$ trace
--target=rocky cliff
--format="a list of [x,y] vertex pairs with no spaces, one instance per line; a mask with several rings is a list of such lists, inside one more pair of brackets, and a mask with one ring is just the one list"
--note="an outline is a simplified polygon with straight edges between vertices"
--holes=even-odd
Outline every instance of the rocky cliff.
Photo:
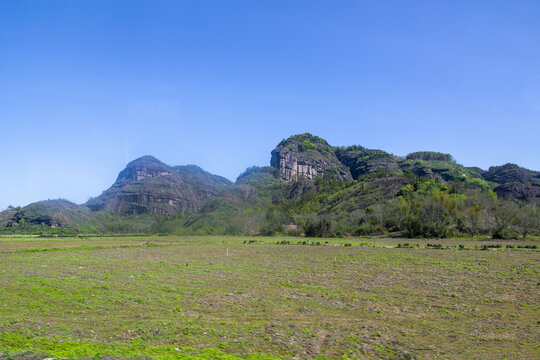
[[271,152],[271,166],[279,170],[281,175],[282,180],[288,182],[298,178],[310,179],[314,179],[318,176],[329,176],[338,180],[352,180],[352,176],[349,169],[340,162],[336,156],[333,149],[325,140],[307,133],[299,135],[296,135],[280,142],[276,148]]
[[107,210],[120,215],[132,215],[148,213],[162,215],[169,215],[187,212],[196,212],[201,209],[208,198],[218,194],[231,183],[228,179],[208,173],[195,165],[171,167],[150,156],[144,156],[129,163],[123,171],[121,171],[116,181],[111,187],[96,198],[90,200],[85,204],[94,211]]

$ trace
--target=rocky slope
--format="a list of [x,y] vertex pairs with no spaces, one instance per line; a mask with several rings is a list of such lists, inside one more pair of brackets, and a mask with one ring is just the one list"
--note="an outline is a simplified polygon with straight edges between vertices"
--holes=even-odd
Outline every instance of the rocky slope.
[[[249,167],[234,183],[222,177],[211,174],[194,165],[169,166],[151,156],[144,156],[129,163],[119,174],[113,186],[81,206],[62,200],[38,202],[19,209],[11,209],[0,213],[0,232],[34,232],[41,229],[72,229],[83,232],[128,232],[147,231],[148,223],[131,226],[131,220],[120,220],[130,215],[138,222],[167,217],[187,219],[180,226],[203,229],[228,227],[250,216],[253,224],[275,221],[276,229],[281,221],[291,221],[294,214],[315,212],[319,216],[333,216],[361,211],[375,205],[398,197],[403,187],[412,187],[420,179],[431,179],[442,187],[483,192],[494,191],[500,198],[540,204],[540,173],[522,168],[514,164],[492,167],[487,171],[457,164],[449,154],[424,151],[400,157],[379,150],[367,149],[361,146],[333,147],[321,138],[305,133],[282,140],[271,153],[270,167]],[[279,216],[262,213],[277,206],[288,210]],[[167,228],[158,227],[160,231],[167,232]]]
[[483,173],[483,177],[488,181],[497,184],[494,189],[494,192],[500,197],[507,199],[516,199],[527,202],[536,201],[540,201],[540,172],[533,171],[520,167],[515,164],[510,163],[500,166],[493,166]]
[[218,194],[230,185],[230,181],[222,177],[210,174],[195,165],[171,167],[150,156],[144,156],[129,163],[111,187],[96,198],[89,200],[85,205],[94,211],[104,210],[111,211],[120,216],[142,214],[170,215],[179,213],[200,211],[207,199]]
[[271,153],[271,166],[280,171],[282,180],[288,182],[299,178],[312,179],[319,177],[329,176],[337,180],[343,180],[350,181],[353,179],[349,169],[339,161],[333,149],[326,141],[321,138],[305,133],[306,134],[296,135],[282,141],[278,145]]

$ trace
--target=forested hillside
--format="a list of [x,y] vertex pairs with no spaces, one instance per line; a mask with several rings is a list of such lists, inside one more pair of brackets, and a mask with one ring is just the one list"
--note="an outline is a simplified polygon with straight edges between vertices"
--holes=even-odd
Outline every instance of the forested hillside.
[[490,236],[494,238],[525,238],[540,231],[540,173],[511,164],[490,167],[487,171],[474,167],[465,167],[457,163],[450,154],[426,151],[415,152],[402,157],[357,145],[333,147],[322,138],[305,133],[283,140],[271,153],[270,167],[250,167],[233,183],[222,177],[211,174],[196,166],[169,166],[148,155],[130,162],[110,188],[85,204],[77,205],[64,200],[43,201],[20,208],[12,208],[0,213],[0,229],[4,233],[67,234],[122,233],[268,235],[281,234],[316,237],[382,234],[409,237]]

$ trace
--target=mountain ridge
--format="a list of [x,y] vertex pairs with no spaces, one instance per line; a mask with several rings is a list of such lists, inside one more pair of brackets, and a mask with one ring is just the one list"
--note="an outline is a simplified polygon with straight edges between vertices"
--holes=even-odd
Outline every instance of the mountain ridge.
[[[250,167],[233,182],[221,176],[212,174],[195,165],[169,166],[149,154],[133,160],[118,174],[115,182],[98,196],[78,205],[62,201],[40,202],[30,204],[20,209],[0,212],[0,230],[5,233],[56,229],[80,232],[104,228],[103,223],[118,223],[130,217],[186,217],[198,218],[192,223],[202,223],[211,228],[223,227],[235,217],[243,219],[243,212],[258,211],[266,217],[262,222],[280,223],[275,229],[258,229],[263,232],[277,232],[288,223],[303,228],[310,227],[303,213],[311,213],[314,218],[328,217],[345,218],[351,213],[368,211],[370,207],[388,204],[397,199],[403,199],[408,190],[420,197],[422,184],[432,181],[431,188],[446,191],[451,188],[467,196],[481,196],[485,193],[511,202],[536,206],[540,203],[540,172],[529,170],[512,163],[491,167],[487,170],[459,165],[450,154],[426,151],[415,152],[402,157],[380,150],[368,149],[359,145],[347,146],[331,146],[326,140],[305,132],[282,140],[271,152],[270,167]],[[282,213],[287,206],[286,214],[268,215],[274,207]],[[357,226],[363,226],[360,220],[355,220]],[[272,215],[280,218],[272,220]]]

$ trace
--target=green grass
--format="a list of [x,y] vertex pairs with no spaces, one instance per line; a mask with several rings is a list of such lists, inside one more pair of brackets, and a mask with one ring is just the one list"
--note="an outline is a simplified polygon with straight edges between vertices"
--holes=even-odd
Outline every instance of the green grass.
[[[106,356],[165,359],[304,358],[429,359],[438,358],[465,359],[538,359],[539,279],[538,275],[539,251],[522,247],[536,242],[491,242],[459,239],[431,240],[372,238],[367,239],[316,239],[244,237],[136,237],[111,238],[0,238],[0,352],[23,358],[26,353],[61,358],[100,358]],[[503,246],[483,250],[485,244]],[[286,239],[290,244],[275,244]]]

